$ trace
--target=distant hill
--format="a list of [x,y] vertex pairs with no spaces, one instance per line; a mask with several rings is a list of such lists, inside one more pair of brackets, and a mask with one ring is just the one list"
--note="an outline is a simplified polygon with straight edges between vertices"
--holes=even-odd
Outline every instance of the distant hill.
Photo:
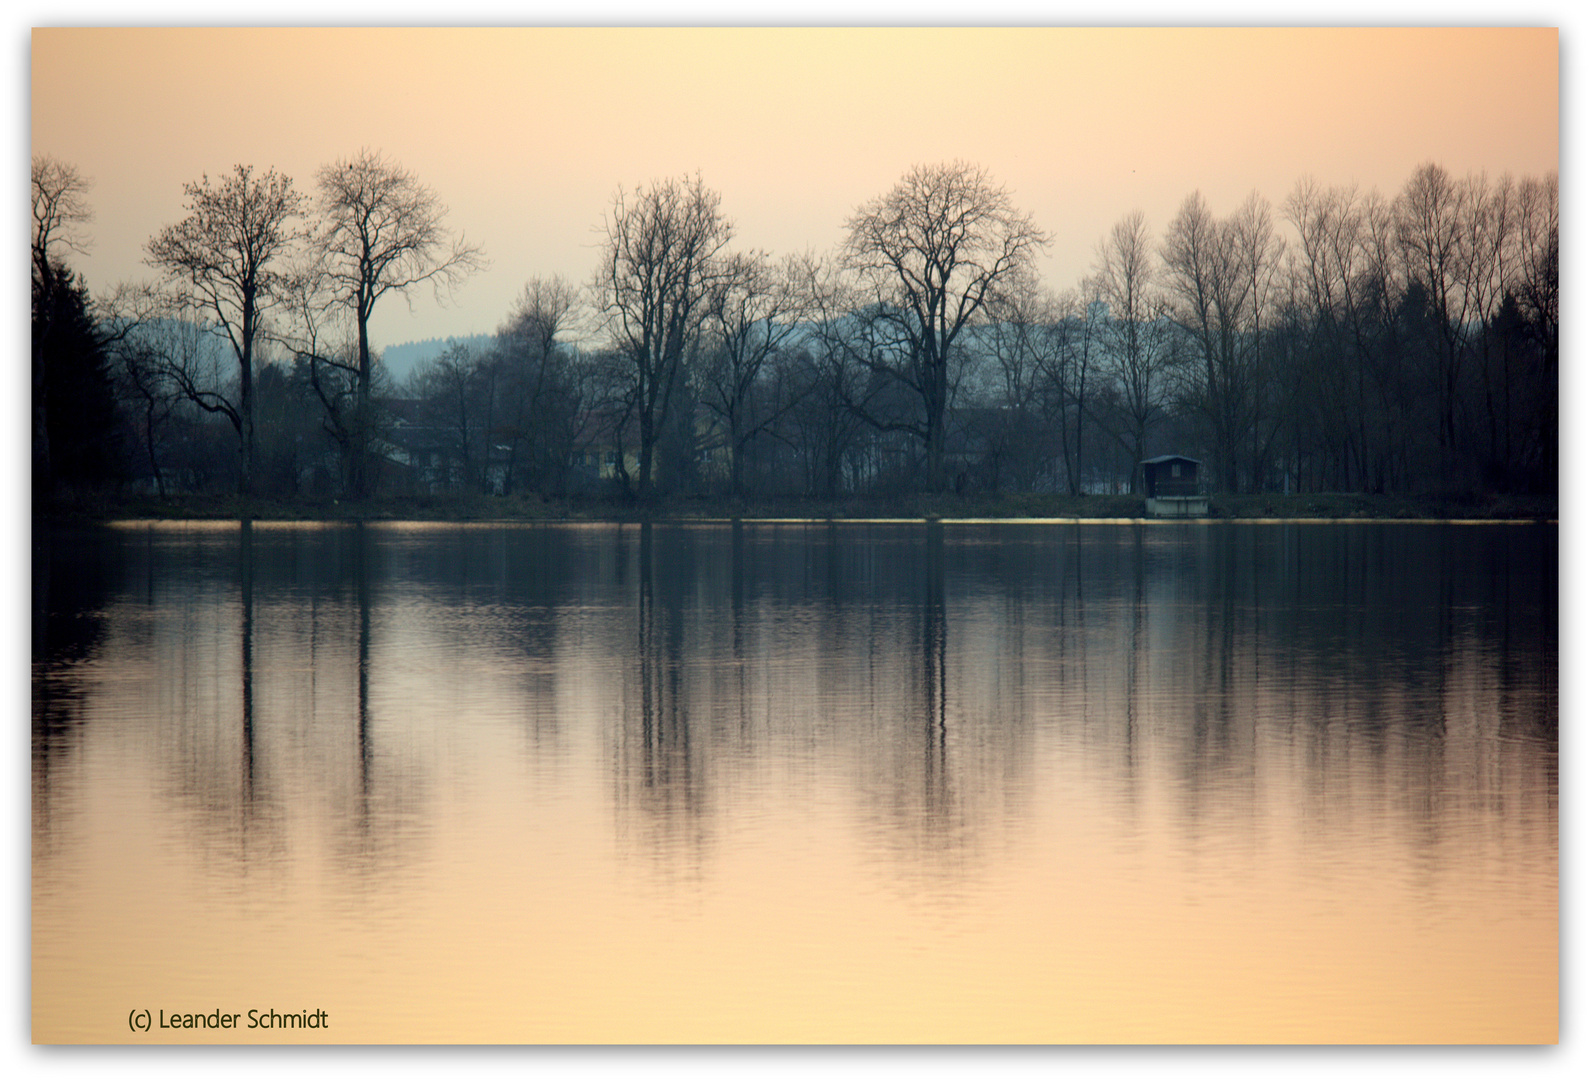
[[[387,367],[394,386],[400,386],[418,366],[441,355],[454,344],[463,344],[474,350],[485,350],[494,343],[494,334],[476,334],[458,337],[435,338],[392,345],[380,350],[383,364]],[[212,354],[221,371],[235,375],[236,364],[224,339],[215,333],[204,333],[196,326],[174,319],[153,319],[141,325],[139,333],[152,340],[173,339],[180,334],[200,332],[198,341],[207,358]],[[281,350],[274,353],[277,362],[290,365],[289,353]]]
[[477,334],[459,337],[435,338],[387,346],[381,350],[382,363],[386,366],[394,384],[402,384],[418,366],[441,355],[455,344],[462,344],[474,350],[482,350],[489,347],[494,340],[491,334]]

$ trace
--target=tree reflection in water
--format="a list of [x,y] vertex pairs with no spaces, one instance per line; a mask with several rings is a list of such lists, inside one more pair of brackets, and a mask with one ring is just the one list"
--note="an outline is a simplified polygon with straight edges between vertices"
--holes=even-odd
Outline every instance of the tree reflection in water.
[[[1477,912],[1555,931],[1557,746],[1556,530],[1540,527],[867,524],[476,526],[145,525],[54,534],[34,547],[33,822],[36,930],[47,950],[125,974],[138,968],[70,915],[124,868],[97,862],[102,832],[127,821],[176,843],[151,844],[149,890],[180,878],[289,922],[329,895],[356,927],[404,919],[417,944],[468,951],[479,932],[532,935],[508,954],[529,965],[550,946],[517,911],[665,920],[670,935],[713,913],[694,950],[721,970],[735,952],[815,948],[829,966],[885,957],[894,927],[931,927],[936,950],[985,940],[1003,920],[1064,908],[1070,923],[1025,923],[1028,939],[998,962],[1013,971],[1058,945],[1078,965],[1074,934],[1124,921],[1146,932],[1196,910],[1203,925],[1331,918],[1340,905],[1390,910],[1407,943]],[[810,902],[844,948],[768,940],[768,925],[807,921]],[[441,896],[477,914],[422,922]],[[198,898],[182,918],[225,920]]]

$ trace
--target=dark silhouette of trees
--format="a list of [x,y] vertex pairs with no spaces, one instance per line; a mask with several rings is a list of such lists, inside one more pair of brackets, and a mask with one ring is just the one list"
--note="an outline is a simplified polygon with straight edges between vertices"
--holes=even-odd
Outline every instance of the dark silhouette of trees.
[[1073,374],[1066,339],[1067,299],[1033,287],[1014,296],[1001,317],[977,335],[990,366],[986,383],[988,400],[973,415],[977,422],[969,434],[984,451],[983,484],[991,490],[1039,490],[1058,468],[1065,474],[1060,483],[1070,484],[1069,471],[1061,463],[1070,452],[1070,433],[1075,421],[1067,391]]
[[417,369],[412,378],[413,390],[424,404],[423,420],[437,432],[435,442],[447,457],[442,479],[451,488],[475,492],[487,490],[493,413],[497,389],[495,367],[464,344],[456,343],[434,360]]
[[[1109,309],[1109,318],[1103,322],[1102,371],[1113,384],[1118,423],[1111,425],[1113,435],[1136,463],[1145,459],[1149,431],[1165,418],[1174,390],[1173,377],[1180,358],[1168,319],[1169,305],[1160,281],[1160,269],[1143,213],[1135,211],[1120,220],[1098,244],[1093,270],[1099,298]],[[1140,478],[1133,469],[1132,490],[1137,492]]]
[[1400,484],[1408,466],[1404,444],[1409,419],[1404,366],[1395,345],[1394,279],[1390,207],[1376,192],[1364,196],[1351,187],[1323,187],[1307,177],[1299,182],[1284,204],[1283,213],[1297,235],[1287,304],[1289,327],[1283,347],[1291,349],[1287,397],[1283,409],[1291,484],[1305,486],[1305,472],[1327,469],[1335,473],[1334,485],[1344,490],[1385,491]]
[[367,325],[381,296],[430,282],[439,298],[485,264],[479,250],[448,230],[435,194],[370,151],[320,170],[316,221],[286,178],[245,167],[186,186],[187,217],[151,238],[145,251],[165,287],[123,285],[96,301],[66,261],[87,248],[87,181],[46,156],[32,162],[34,489],[145,477],[159,490],[199,489],[234,480],[243,491],[325,490],[340,456],[341,489],[358,497],[381,487],[547,495],[612,487],[644,499],[658,491],[843,496],[922,490],[1121,491],[1143,458],[1172,451],[1200,457],[1211,490],[1448,493],[1554,492],[1558,474],[1559,225],[1557,177],[1489,180],[1423,164],[1392,197],[1301,180],[1275,216],[1257,193],[1221,219],[1194,192],[1158,239],[1138,212],[1124,216],[1099,242],[1091,274],[1059,297],[1041,288],[1034,261],[1049,240],[979,168],[962,163],[919,167],[851,215],[843,244],[829,257],[729,253],[734,230],[699,175],[618,192],[606,215],[600,266],[589,288],[596,348],[580,340],[582,294],[561,278],[532,278],[487,344],[451,350],[396,392]]
[[1539,337],[1540,344],[1555,355],[1558,337],[1558,177],[1554,172],[1541,179],[1526,179],[1519,187],[1519,249],[1518,278],[1514,291],[1523,318]]
[[1051,396],[1057,403],[1067,490],[1074,496],[1083,493],[1083,468],[1086,424],[1097,411],[1094,400],[1098,393],[1097,379],[1091,378],[1103,362],[1104,337],[1108,319],[1107,307],[1102,300],[1102,287],[1095,275],[1081,281],[1076,289],[1061,294],[1056,309],[1059,320],[1057,325],[1058,347],[1045,371]]
[[724,272],[720,255],[734,233],[731,223],[721,214],[719,194],[705,186],[699,175],[692,178],[662,180],[630,193],[620,188],[605,221],[602,260],[593,283],[594,305],[614,350],[624,359],[629,370],[630,391],[624,412],[635,419],[638,430],[637,495],[649,498],[655,486],[654,457],[682,382],[684,359],[695,346]]
[[1004,187],[997,187],[981,168],[962,162],[912,168],[891,191],[863,204],[849,222],[841,255],[863,284],[874,318],[888,327],[892,340],[887,350],[865,354],[864,360],[874,371],[897,382],[920,402],[919,416],[878,422],[881,428],[907,431],[922,441],[926,455],[928,488],[937,491],[944,487],[945,438],[954,351],[963,332],[1002,303],[1004,290],[1029,281],[1035,258],[1050,239],[1027,214],[1016,209]]
[[1525,337],[1534,349],[1535,361],[1528,369],[1534,389],[1534,406],[1523,413],[1522,421],[1527,437],[1536,446],[1534,469],[1525,468],[1522,482],[1533,490],[1556,492],[1558,481],[1558,388],[1559,304],[1558,178],[1554,172],[1539,180],[1525,180],[1520,187],[1519,271],[1513,294]]
[[809,282],[816,271],[813,257],[792,256],[776,264],[763,252],[729,255],[724,261],[717,289],[708,297],[708,340],[696,375],[702,403],[724,428],[721,444],[729,459],[729,491],[736,498],[743,496],[746,460],[751,442],[774,429],[781,419],[799,403],[801,395],[785,364],[776,363],[807,332],[806,321],[812,309]]
[[122,432],[118,419],[106,339],[93,316],[91,294],[83,280],[56,263],[49,271],[50,285],[34,289],[33,334],[44,341],[40,349],[44,435],[49,449],[46,474],[35,477],[35,497],[47,495],[53,488],[103,484],[122,475]]
[[213,183],[206,174],[198,184],[185,184],[187,218],[163,229],[147,243],[147,262],[163,272],[174,291],[178,313],[194,315],[227,339],[237,363],[238,385],[235,400],[215,386],[199,386],[184,380],[183,389],[199,407],[225,415],[239,435],[241,492],[253,491],[255,440],[254,391],[256,353],[268,312],[282,299],[286,283],[280,268],[302,235],[299,223],[303,213],[303,197],[293,190],[291,179],[269,170],[256,178],[252,166],[236,165],[230,174]]
[[258,442],[256,460],[256,489],[263,493],[278,495],[293,495],[303,492],[306,478],[313,487],[314,468],[322,458],[323,446],[319,437],[320,419],[313,394],[304,384],[294,366],[284,363],[267,363],[260,367],[256,388],[256,414]]
[[1183,385],[1187,406],[1204,423],[1210,442],[1216,483],[1221,491],[1255,490],[1261,483],[1264,461],[1277,433],[1266,413],[1268,383],[1272,373],[1265,363],[1263,328],[1271,313],[1272,289],[1282,247],[1274,233],[1268,204],[1253,193],[1230,219],[1215,219],[1199,192],[1194,192],[1184,203],[1168,229],[1163,251],[1174,319],[1191,340],[1195,353]]
[[359,360],[353,339],[339,335],[342,307],[327,282],[325,260],[316,251],[306,251],[291,269],[286,294],[290,331],[283,336],[292,355],[293,382],[306,389],[306,396],[319,405],[320,431],[336,446],[343,491],[348,490],[357,458],[362,456],[369,433],[357,431],[359,380]]
[[800,459],[804,491],[831,498],[841,492],[846,463],[855,461],[865,424],[855,404],[864,398],[865,366],[856,359],[866,351],[871,322],[855,312],[857,294],[833,261],[818,259],[805,265],[804,290],[809,305],[808,330],[799,349],[793,352],[791,365],[798,402],[791,414],[793,432],[788,440]]
[[1482,261],[1490,267],[1481,273],[1485,293],[1500,300],[1483,305],[1489,316],[1477,350],[1482,377],[1483,407],[1479,445],[1485,486],[1499,491],[1556,489],[1557,347],[1557,196],[1555,175],[1539,181],[1526,180],[1515,186],[1506,178],[1490,190],[1480,229]]
[[356,447],[352,461],[351,491],[359,497],[369,493],[368,445],[375,432],[373,385],[375,359],[369,337],[369,321],[377,303],[388,294],[408,295],[418,285],[430,283],[439,298],[486,264],[481,249],[450,233],[443,223],[448,212],[435,193],[407,171],[373,151],[367,150],[324,167],[318,173],[320,223],[312,242],[323,259],[318,268],[318,280],[352,315],[356,337],[353,410],[337,422],[351,433]]
[[1418,168],[1398,199],[1397,208],[1397,237],[1408,281],[1418,285],[1426,301],[1424,324],[1430,337],[1427,345],[1435,362],[1433,383],[1441,473],[1451,476],[1454,472],[1458,447],[1459,401],[1471,324],[1480,313],[1469,285],[1474,249],[1466,223],[1476,193],[1432,162]]
[[[61,294],[72,292],[80,285],[66,267],[65,252],[86,253],[88,240],[82,229],[93,217],[87,198],[90,182],[71,165],[48,156],[33,155],[31,166],[31,241],[32,315],[31,344],[32,380],[32,468],[35,493],[47,492],[52,483],[47,367],[54,344],[55,316],[64,316],[71,323],[75,301]],[[66,332],[75,333],[77,328],[67,325]]]
[[1485,394],[1487,440],[1485,444],[1482,472],[1488,489],[1507,492],[1548,493],[1556,489],[1556,382],[1555,353],[1544,346],[1541,334],[1509,290],[1484,330],[1487,357],[1493,370]]
[[503,474],[503,494],[511,494],[525,475],[538,487],[561,486],[563,469],[569,450],[564,441],[569,427],[561,414],[574,406],[568,398],[571,388],[570,359],[557,338],[568,330],[579,299],[577,287],[559,276],[528,280],[503,326],[499,327],[489,363],[493,363],[503,405],[501,419],[495,424],[495,436],[509,448]]
[[[197,324],[166,318],[168,303],[153,286],[120,286],[104,304],[105,318],[119,329],[111,350],[117,396],[132,415],[132,423],[143,452],[143,462],[157,493],[163,494],[167,491],[166,470],[170,449],[168,437],[170,425],[185,398],[172,377],[173,357],[199,351],[204,332]],[[192,339],[192,347],[185,350],[183,338]]]

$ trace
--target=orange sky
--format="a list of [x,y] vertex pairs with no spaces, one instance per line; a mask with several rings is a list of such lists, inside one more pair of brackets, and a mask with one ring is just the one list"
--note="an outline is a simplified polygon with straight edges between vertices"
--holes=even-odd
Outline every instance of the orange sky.
[[1418,164],[1433,159],[1453,171],[1540,175],[1559,166],[1558,35],[1555,29],[936,29],[565,29],[487,30],[35,29],[31,36],[31,150],[73,163],[94,181],[93,255],[78,262],[95,290],[152,273],[140,260],[148,236],[182,216],[182,184],[245,163],[282,170],[308,191],[318,166],[369,146],[409,168],[451,207],[449,222],[484,247],[491,264],[444,308],[419,295],[412,313],[394,298],[376,311],[376,344],[494,330],[528,276],[561,273],[584,283],[594,267],[599,224],[616,187],[699,170],[738,227],[739,247],[831,250],[855,206],[885,190],[913,164],[960,158],[982,164],[1056,239],[1043,268],[1049,286],[1066,289],[1088,270],[1095,243],[1121,215],[1141,208],[1156,235],[1195,188],[1223,215],[1255,188],[1278,207],[1301,176],[1395,193]]

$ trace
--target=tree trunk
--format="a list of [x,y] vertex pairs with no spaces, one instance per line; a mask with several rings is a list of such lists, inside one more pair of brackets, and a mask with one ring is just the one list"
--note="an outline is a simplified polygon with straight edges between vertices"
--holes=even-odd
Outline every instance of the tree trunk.
[[364,498],[369,492],[368,457],[370,449],[370,415],[372,376],[368,332],[368,315],[361,309],[357,318],[358,370],[356,384],[355,418],[353,428],[353,443],[351,487],[355,498]]
[[655,436],[651,416],[644,409],[640,415],[640,446],[636,487],[638,496],[643,500],[650,499],[653,490],[652,469]]

